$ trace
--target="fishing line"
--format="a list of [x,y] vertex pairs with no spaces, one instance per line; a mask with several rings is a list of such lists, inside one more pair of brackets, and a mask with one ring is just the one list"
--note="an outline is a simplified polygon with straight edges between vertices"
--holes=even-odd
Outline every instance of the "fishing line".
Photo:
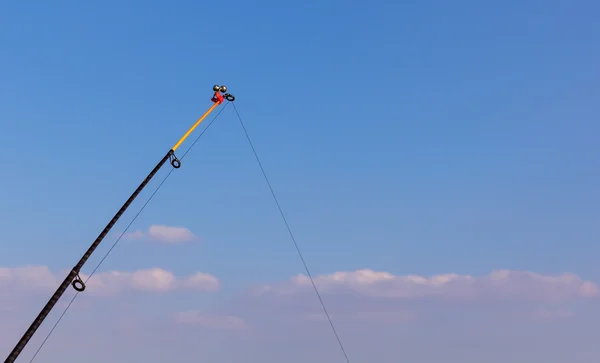
[[[92,271],[85,281],[85,285],[96,272],[129,229],[137,219],[156,194],[167,180],[176,168],[177,167],[172,167],[167,174],[146,201],[124,230]],[[30,361],[32,363],[55,330],[75,300],[81,292],[77,290],[75,294],[63,311],[34,354]],[[204,129],[179,159],[179,160],[183,160],[190,151],[227,106],[227,105],[232,102],[228,101],[211,120]]]
[[258,155],[243,121],[236,107],[235,102],[231,102],[236,113],[237,117],[244,132],[248,142],[251,148],[265,180],[286,227],[300,259],[309,278],[326,317],[347,363],[350,363],[350,361],[343,344],[339,336],[336,328],[331,319],[325,304],[311,274],[308,266],[305,260],[294,235],[290,227],[286,217],[281,207],[276,195]]

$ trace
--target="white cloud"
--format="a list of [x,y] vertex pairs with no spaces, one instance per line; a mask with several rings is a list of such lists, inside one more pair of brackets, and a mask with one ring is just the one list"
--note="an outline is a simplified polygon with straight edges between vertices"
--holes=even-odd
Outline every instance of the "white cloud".
[[188,228],[176,226],[158,225],[151,225],[147,231],[145,232],[139,230],[134,232],[124,234],[124,239],[134,240],[147,239],[168,244],[174,244],[193,241],[197,239],[197,238]]
[[[512,300],[521,301],[563,301],[575,299],[598,297],[600,288],[595,283],[583,280],[574,274],[546,275],[525,271],[497,270],[485,276],[460,275],[452,273],[435,275],[428,277],[416,275],[395,275],[391,273],[364,269],[355,271],[339,272],[315,277],[315,283],[322,293],[352,293],[361,296],[400,300],[434,299],[450,301]],[[286,296],[311,291],[312,287],[309,278],[304,275],[297,275],[284,283],[264,286],[253,291],[255,295]]]
[[[214,276],[199,272],[186,277],[177,277],[172,272],[159,268],[150,268],[131,272],[117,271],[112,271],[97,273],[88,281],[86,293],[94,295],[112,295],[123,292],[131,291],[154,292],[162,292],[186,290],[211,292],[219,289],[219,280]],[[45,266],[23,266],[10,268],[6,267],[0,267],[0,295],[5,295],[4,291],[16,291],[33,293],[37,291],[51,291],[57,288],[69,271],[54,272]],[[86,280],[88,276],[81,273],[82,279]]]
[[59,281],[47,266],[38,266],[26,265],[28,266],[15,267],[11,268],[7,267],[0,267],[0,288],[8,286],[16,286],[28,290],[33,291],[37,289],[45,289],[51,286],[58,286]]
[[109,294],[114,294],[130,290],[134,290],[150,292],[164,292],[180,290],[207,291],[216,291],[219,287],[219,280],[214,276],[200,272],[186,277],[176,277],[172,272],[159,268],[152,268],[150,269],[140,270],[133,272],[127,272],[113,271],[96,274],[89,280],[88,287],[91,292],[104,295]]

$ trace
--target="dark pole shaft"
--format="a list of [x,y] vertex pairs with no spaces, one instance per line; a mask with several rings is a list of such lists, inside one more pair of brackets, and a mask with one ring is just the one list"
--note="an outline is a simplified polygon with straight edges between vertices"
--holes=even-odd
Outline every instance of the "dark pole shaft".
[[[49,300],[8,356],[4,363],[12,363],[16,360],[31,338],[69,286],[78,276],[81,269],[88,259],[122,215],[139,194],[155,175],[158,171],[173,154],[172,148],[154,168],[123,205],[107,225],[74,267]],[[80,286],[84,287],[83,281],[80,281]]]

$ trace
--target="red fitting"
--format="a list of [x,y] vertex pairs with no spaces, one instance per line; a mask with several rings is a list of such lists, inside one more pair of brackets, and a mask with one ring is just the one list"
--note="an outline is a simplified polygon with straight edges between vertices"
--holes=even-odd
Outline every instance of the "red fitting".
[[220,104],[224,101],[224,99],[223,95],[219,92],[215,92],[214,96],[211,99],[211,101],[215,103]]

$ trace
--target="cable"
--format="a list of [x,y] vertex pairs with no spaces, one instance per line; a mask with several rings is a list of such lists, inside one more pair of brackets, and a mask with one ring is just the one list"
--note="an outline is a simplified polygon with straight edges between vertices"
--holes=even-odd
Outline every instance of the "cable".
[[248,141],[263,175],[282,218],[289,234],[307,274],[315,291],[317,297],[326,316],[338,343],[347,363],[350,363],[350,361],[343,344],[333,323],[319,291],[316,285],[301,251],[287,220],[274,191],[251,140],[248,132],[245,126],[234,102],[231,102]]
[[[99,262],[85,281],[87,285],[88,280],[93,276],[122,238],[146,207],[160,189],[170,176],[175,169],[172,167],[168,174],[167,174],[153,192],[117,239]],[[70,308],[80,292],[77,291],[44,339],[29,362],[33,362],[62,319]],[[230,102],[227,102],[213,118],[190,146],[178,160],[183,160],[189,152],[204,134]]]

